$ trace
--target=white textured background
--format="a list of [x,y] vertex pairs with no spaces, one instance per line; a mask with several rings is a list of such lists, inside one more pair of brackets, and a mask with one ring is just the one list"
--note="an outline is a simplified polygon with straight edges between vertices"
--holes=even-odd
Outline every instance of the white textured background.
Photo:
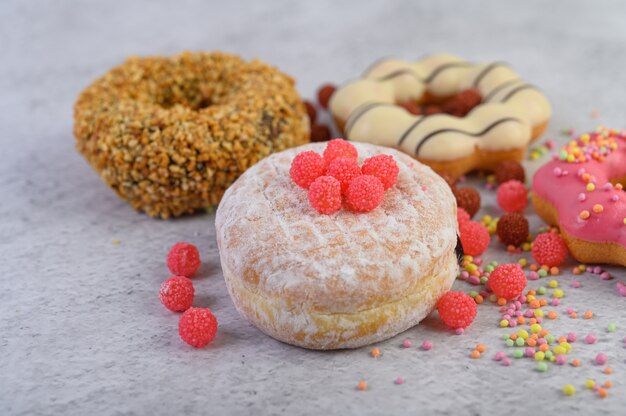
[[[4,1],[0,2],[0,330],[0,414],[244,414],[434,414],[541,413],[622,414],[626,401],[626,353],[621,340],[626,333],[626,298],[618,298],[612,283],[585,276],[582,289],[569,289],[570,274],[559,277],[566,292],[560,320],[544,325],[558,336],[572,330],[583,336],[593,331],[601,340],[593,347],[577,342],[571,355],[582,360],[581,368],[550,366],[548,373],[537,373],[531,360],[517,360],[507,369],[490,358],[503,347],[495,306],[480,306],[477,320],[464,336],[450,335],[435,317],[380,346],[383,356],[376,360],[368,356],[369,348],[344,352],[311,352],[283,345],[261,334],[238,316],[226,292],[218,262],[212,214],[162,222],[133,211],[111,192],[73,149],[72,106],[77,94],[92,80],[131,54],[170,54],[184,50],[224,50],[269,61],[297,78],[299,91],[308,98],[323,81],[339,82],[357,75],[372,61],[387,54],[410,58],[445,50],[476,61],[504,60],[546,91],[554,106],[554,119],[546,136],[564,140],[558,133],[561,128],[592,129],[599,121],[615,127],[624,127],[626,72],[626,5],[623,1],[423,2],[250,1],[245,2],[174,1]],[[196,351],[177,339],[177,317],[159,304],[157,287],[168,275],[164,261],[168,246],[182,239],[199,245],[204,263],[196,283],[196,305],[212,308],[220,321],[220,330],[212,346]],[[590,360],[598,351],[606,352],[615,371],[609,398],[602,400],[581,386],[586,378],[608,379]],[[563,318],[565,307],[594,310],[596,317],[588,321]],[[398,348],[407,336],[418,346],[425,338],[435,342],[432,352]],[[468,355],[478,340],[488,345],[490,351],[480,360],[469,360]],[[508,256],[495,243],[484,258],[506,260]],[[567,381],[578,387],[577,396],[566,398],[559,391]],[[483,213],[498,213],[492,198],[485,193]],[[370,391],[358,392],[354,387],[361,378],[369,381]],[[617,322],[619,331],[610,335],[604,330],[609,322]],[[403,386],[392,384],[397,375],[407,378]],[[611,269],[620,280],[626,275],[623,269]],[[528,211],[534,230],[541,223]],[[589,115],[594,109],[601,114],[595,121]]]

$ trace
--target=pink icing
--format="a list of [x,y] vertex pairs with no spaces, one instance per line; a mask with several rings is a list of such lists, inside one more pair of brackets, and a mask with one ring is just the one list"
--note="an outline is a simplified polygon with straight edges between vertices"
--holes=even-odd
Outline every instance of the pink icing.
[[[573,237],[594,242],[615,242],[626,248],[626,226],[624,222],[626,215],[626,192],[608,184],[611,179],[617,179],[626,176],[626,136],[621,133],[613,136],[618,146],[600,161],[589,158],[581,163],[573,163],[561,160],[557,157],[539,169],[534,176],[532,188],[533,192],[553,205],[559,214],[559,221],[562,228]],[[587,183],[583,179],[583,174],[589,174],[591,178],[590,182],[594,182],[595,190],[591,191],[587,190]],[[590,215],[585,221],[579,214],[584,210],[588,211]],[[593,207],[598,204],[603,206],[602,212],[595,212]],[[562,175],[567,171],[571,171],[572,175]],[[578,144],[582,146],[580,140]]]

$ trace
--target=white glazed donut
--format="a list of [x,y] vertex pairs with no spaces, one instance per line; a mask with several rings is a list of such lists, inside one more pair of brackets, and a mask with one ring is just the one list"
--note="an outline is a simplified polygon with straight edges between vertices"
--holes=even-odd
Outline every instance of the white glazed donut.
[[217,210],[216,219],[217,238],[222,268],[230,295],[241,314],[265,333],[283,342],[313,349],[354,348],[386,339],[415,325],[431,312],[439,298],[451,287],[458,270],[455,250],[457,239],[456,202],[447,184],[432,170],[398,151],[367,144],[355,143],[361,164],[368,157],[382,153],[393,155],[400,170],[397,185],[387,190],[380,206],[368,213],[356,214],[344,209],[332,215],[322,215],[310,206],[305,190],[294,184],[289,174],[292,159],[300,152],[310,150],[322,153],[325,143],[314,143],[274,154],[249,169],[227,190]]
[[[348,139],[399,148],[439,171],[445,170],[454,177],[474,169],[492,169],[503,159],[520,159],[529,143],[543,133],[551,116],[551,107],[543,93],[520,78],[518,74],[504,63],[477,64],[466,62],[453,55],[441,54],[431,56],[414,63],[397,59],[381,60],[368,69],[362,78],[348,83],[336,90],[330,99],[329,110]],[[483,102],[462,118],[442,113],[428,116],[414,116],[397,104],[410,101],[419,102],[442,99],[471,88],[478,90]]]

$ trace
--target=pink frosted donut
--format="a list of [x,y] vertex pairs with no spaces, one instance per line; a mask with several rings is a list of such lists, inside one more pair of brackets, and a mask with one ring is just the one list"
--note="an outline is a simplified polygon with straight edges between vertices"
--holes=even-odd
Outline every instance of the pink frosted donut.
[[580,262],[589,263],[606,263],[626,265],[626,195],[623,190],[623,186],[626,182],[626,131],[600,127],[594,132],[583,134],[563,148],[554,159],[539,169],[534,176],[532,190],[533,206],[540,217],[550,224],[558,226],[571,254]]

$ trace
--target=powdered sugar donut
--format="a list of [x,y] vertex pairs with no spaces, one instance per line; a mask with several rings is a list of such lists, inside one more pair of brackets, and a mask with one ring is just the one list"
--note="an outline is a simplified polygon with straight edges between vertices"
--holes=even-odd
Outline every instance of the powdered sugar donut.
[[366,158],[382,153],[393,156],[399,168],[398,183],[386,191],[382,203],[371,212],[358,214],[345,209],[330,215],[319,214],[309,203],[306,190],[297,186],[288,175],[292,161],[297,154],[310,149],[322,154],[325,144],[314,143],[278,153],[263,160],[244,173],[227,191],[218,208],[216,216],[217,239],[223,273],[230,295],[241,314],[265,333],[283,342],[313,349],[354,348],[386,339],[417,324],[434,308],[437,301],[452,285],[458,270],[455,249],[457,242],[456,203],[448,185],[429,168],[396,150],[355,142],[360,165]]
[[594,132],[582,135],[563,148],[556,158],[539,169],[534,176],[532,188],[532,200],[534,208],[540,217],[550,224],[558,226],[572,256],[582,263],[611,263],[626,266],[626,196],[622,187],[626,184],[626,132],[604,128],[600,128]]

